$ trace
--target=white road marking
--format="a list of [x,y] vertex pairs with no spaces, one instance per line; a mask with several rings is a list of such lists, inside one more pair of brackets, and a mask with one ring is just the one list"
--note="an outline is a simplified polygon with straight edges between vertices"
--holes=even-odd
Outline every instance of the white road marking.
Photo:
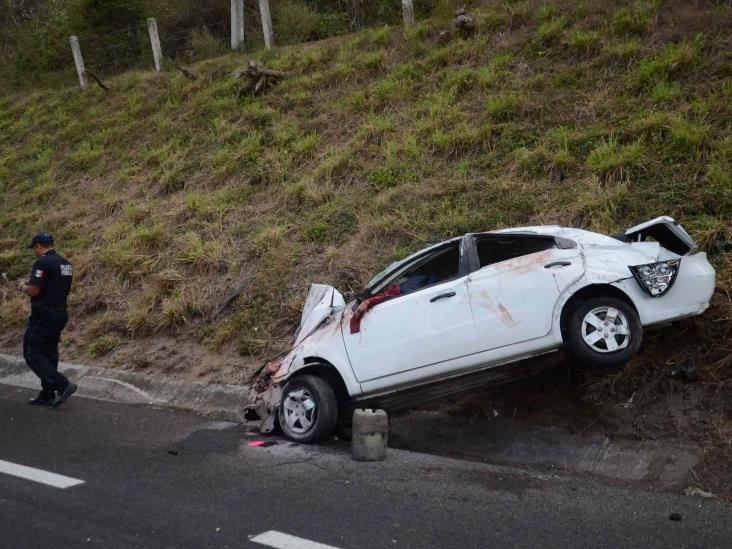
[[77,479],[30,467],[25,466],[2,460],[0,460],[0,472],[9,475],[44,484],[61,489],[72,487],[84,483],[84,481]]
[[271,530],[258,535],[250,539],[250,541],[278,549],[338,549],[336,547],[315,542],[280,532]]
[[143,390],[129,383],[115,379],[99,376],[92,376],[88,375],[83,377],[86,379],[93,379],[112,383],[117,384],[126,388],[137,394],[145,399],[151,403],[153,403],[155,399]]

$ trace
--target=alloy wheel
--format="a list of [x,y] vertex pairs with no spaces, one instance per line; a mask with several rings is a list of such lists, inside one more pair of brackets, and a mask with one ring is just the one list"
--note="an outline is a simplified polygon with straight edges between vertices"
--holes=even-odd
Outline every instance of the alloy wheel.
[[300,388],[289,392],[284,398],[282,406],[282,410],[287,427],[293,432],[299,434],[303,434],[309,431],[313,426],[316,420],[317,407],[316,402],[308,390]]
[[584,316],[581,326],[581,336],[585,343],[594,351],[601,353],[608,353],[618,351],[627,347],[631,337],[629,320],[624,313],[615,308],[607,306],[601,306],[593,309]]

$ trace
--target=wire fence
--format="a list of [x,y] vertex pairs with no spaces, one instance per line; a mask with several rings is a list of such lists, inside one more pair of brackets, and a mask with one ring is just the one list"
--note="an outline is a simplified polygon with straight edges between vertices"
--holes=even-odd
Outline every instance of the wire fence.
[[[368,27],[402,24],[405,20],[404,5],[408,3],[417,17],[428,15],[437,0],[330,0],[326,10],[320,5],[323,0],[243,0],[242,5],[242,38],[236,49],[243,51],[254,51],[265,46],[303,43],[359,31]],[[167,3],[155,15],[162,54],[178,63],[185,64],[224,54],[232,48],[232,6],[236,3],[229,0],[213,0],[206,3],[194,4],[190,11],[172,10]],[[103,78],[131,70],[152,70],[155,65],[148,24],[145,20],[119,28],[110,26],[111,22],[105,22],[102,29],[88,28],[76,31],[85,70],[92,76]],[[78,80],[68,36],[61,35],[50,25],[39,22],[35,31],[41,37],[33,48],[26,48],[15,60],[17,71],[2,75],[0,88],[17,89],[27,87],[55,87],[76,84]],[[39,67],[35,70],[24,70],[24,63],[31,67]],[[266,34],[268,26],[272,31],[268,41]],[[0,47],[11,48],[10,43]]]

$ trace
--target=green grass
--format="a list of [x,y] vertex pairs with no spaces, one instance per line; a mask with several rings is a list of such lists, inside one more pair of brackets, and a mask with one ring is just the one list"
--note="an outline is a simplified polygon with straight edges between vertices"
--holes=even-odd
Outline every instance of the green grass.
[[[574,225],[609,232],[661,214],[675,215],[704,245],[718,269],[718,284],[731,292],[732,90],[725,19],[727,6],[653,1],[564,3],[529,0],[469,4],[479,28],[474,36],[439,35],[451,26],[456,3],[440,3],[437,15],[409,29],[382,27],[319,42],[252,51],[249,56],[289,75],[259,97],[237,97],[240,85],[229,76],[244,63],[240,54],[225,54],[190,65],[199,78],[191,82],[175,72],[133,72],[106,79],[111,91],[54,89],[0,99],[0,269],[14,279],[26,275],[32,258],[21,248],[29,235],[41,229],[56,232],[61,250],[79,267],[73,305],[83,312],[73,333],[82,354],[101,353],[105,346],[97,338],[117,334],[121,349],[153,334],[183,336],[228,353],[267,354],[286,349],[310,282],[334,283],[344,290],[357,290],[375,271],[423,244],[468,231],[547,223]],[[23,323],[23,302],[13,293],[0,307],[0,321],[13,329]],[[216,317],[225,295],[246,282],[246,290]],[[213,45],[203,34],[195,39],[200,54]]]
[[87,352],[93,357],[100,357],[108,354],[118,347],[119,347],[122,342],[120,338],[116,336],[103,335],[90,342],[87,348]]
[[205,240],[199,235],[193,232],[187,232],[181,236],[178,244],[179,250],[177,256],[177,260],[184,265],[190,265],[200,272],[207,272],[219,270],[224,267],[225,249],[223,243],[216,240]]
[[559,42],[563,31],[567,25],[567,19],[563,17],[559,17],[559,18],[546,21],[539,26],[536,32],[536,41],[543,46],[550,46]]
[[651,92],[651,98],[655,104],[661,104],[672,103],[683,96],[683,91],[681,85],[676,82],[667,83],[662,81],[657,83],[653,88]]
[[652,57],[641,60],[639,67],[639,74],[642,81],[646,83],[672,79],[686,75],[690,69],[698,66],[698,58],[705,39],[700,35],[692,42],[685,42],[678,44],[670,44],[660,53]]
[[587,164],[591,171],[603,179],[613,181],[620,181],[639,175],[647,169],[645,161],[645,146],[641,140],[628,144],[620,144],[612,137],[604,141],[591,151],[587,158]]
[[526,104],[526,98],[519,94],[511,93],[495,97],[491,97],[487,100],[485,105],[486,111],[491,118],[498,121],[510,119],[519,116]]
[[571,33],[565,38],[564,42],[568,49],[578,54],[586,55],[596,53],[599,49],[601,45],[600,33],[597,31],[586,31],[578,30]]
[[610,28],[613,33],[623,36],[628,35],[636,35],[641,36],[650,32],[652,28],[654,20],[654,3],[646,1],[636,1],[627,6],[622,7],[615,12],[612,16]]

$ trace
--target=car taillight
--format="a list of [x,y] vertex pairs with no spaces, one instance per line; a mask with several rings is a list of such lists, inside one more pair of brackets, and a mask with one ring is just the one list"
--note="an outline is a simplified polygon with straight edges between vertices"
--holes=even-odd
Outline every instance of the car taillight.
[[680,259],[672,260],[642,265],[632,266],[628,266],[637,281],[644,290],[652,297],[658,297],[664,295],[672,286],[678,273],[680,264]]

